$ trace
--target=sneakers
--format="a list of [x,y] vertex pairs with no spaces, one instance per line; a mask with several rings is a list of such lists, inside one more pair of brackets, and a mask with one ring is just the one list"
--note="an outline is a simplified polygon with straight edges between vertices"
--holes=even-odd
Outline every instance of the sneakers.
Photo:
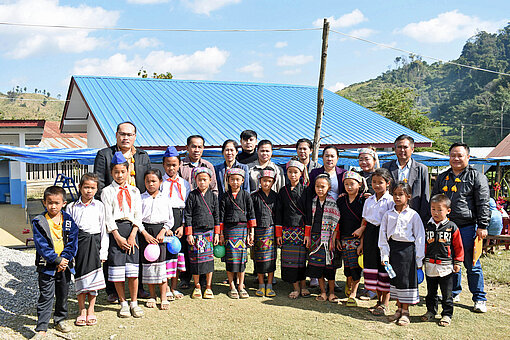
[[129,318],[131,315],[129,307],[129,305],[123,305],[125,306],[121,306],[121,308],[118,313],[118,316],[121,318]]
[[130,308],[131,315],[135,318],[140,318],[144,316],[144,312],[142,308],[141,307],[137,305],[137,306]]
[[55,324],[55,329],[63,333],[69,333],[72,329],[70,325],[65,321],[61,321]]
[[460,301],[460,295],[457,295],[453,297],[453,302],[455,303],[459,303]]
[[107,296],[107,300],[108,302],[113,304],[118,303],[118,298],[117,294],[113,293]]
[[480,313],[485,313],[487,312],[486,301],[477,301],[474,303],[473,312]]

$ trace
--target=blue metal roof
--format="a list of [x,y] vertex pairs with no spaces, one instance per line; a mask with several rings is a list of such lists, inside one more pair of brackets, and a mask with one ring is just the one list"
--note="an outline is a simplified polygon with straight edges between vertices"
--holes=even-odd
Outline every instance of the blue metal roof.
[[[220,146],[227,138],[238,140],[241,132],[246,129],[252,129],[258,133],[260,139],[269,139],[276,145],[293,145],[301,137],[313,138],[316,118],[317,87],[293,85],[211,81],[198,81],[86,76],[74,76],[73,78],[109,145],[115,144],[115,132],[118,122],[130,120],[137,126],[136,145],[147,147],[161,147],[169,145],[184,146],[188,135],[199,134],[204,137],[207,146]],[[391,146],[398,135],[407,134],[413,137],[418,145],[431,144],[431,140],[384,117],[330,91],[324,90],[324,113],[321,144],[334,144],[344,147],[354,147],[362,145]]]

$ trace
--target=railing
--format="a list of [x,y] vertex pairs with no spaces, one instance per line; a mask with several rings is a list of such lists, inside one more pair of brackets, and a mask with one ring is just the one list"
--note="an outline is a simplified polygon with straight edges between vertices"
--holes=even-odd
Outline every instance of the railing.
[[79,164],[76,160],[69,160],[64,162],[49,164],[26,164],[26,169],[27,181],[48,180],[54,181],[58,174],[63,174],[67,177],[70,177],[74,179],[74,181],[78,183],[81,177],[84,173],[88,172],[88,166]]

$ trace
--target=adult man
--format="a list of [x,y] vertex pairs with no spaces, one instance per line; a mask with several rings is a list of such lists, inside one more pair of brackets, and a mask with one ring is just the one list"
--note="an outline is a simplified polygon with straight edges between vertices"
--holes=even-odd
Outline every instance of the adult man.
[[307,171],[304,172],[302,177],[305,185],[309,185],[309,173],[314,169],[322,167],[319,163],[310,159],[313,144],[311,140],[306,138],[302,138],[297,141],[296,146],[296,150],[299,161],[304,164]]
[[[464,265],[466,269],[469,289],[473,296],[474,307],[472,311],[482,313],[486,312],[486,294],[484,290],[484,281],[482,268],[479,259],[473,266],[473,253],[474,241],[476,237],[485,238],[490,219],[490,209],[489,204],[490,194],[488,182],[486,176],[482,174],[469,165],[469,146],[463,143],[453,143],[449,150],[450,168],[438,176],[432,191],[432,195],[443,193],[451,199],[451,212],[448,218],[459,226],[464,249]],[[461,272],[454,274],[453,283],[453,294],[454,300],[458,301],[458,296],[461,291]]]
[[242,151],[238,153],[237,158],[237,162],[244,164],[248,164],[253,162],[257,160],[258,156],[256,152],[257,140],[257,133],[252,130],[245,130],[241,133],[240,138],[241,147]]
[[418,212],[423,222],[426,223],[430,217],[429,204],[430,195],[429,188],[429,179],[428,168],[424,165],[411,158],[414,151],[414,139],[407,135],[401,135],[395,139],[395,152],[397,159],[384,163],[382,166],[390,171],[394,183],[401,181],[408,183],[412,189],[412,197],[409,205],[413,209]]
[[[110,169],[111,161],[115,152],[121,151],[126,159],[129,163],[129,171],[130,175],[128,179],[128,183],[137,187],[141,193],[145,192],[144,174],[151,166],[150,160],[148,155],[145,151],[135,148],[134,145],[136,138],[136,126],[131,122],[123,122],[117,125],[116,138],[117,142],[116,145],[99,150],[94,161],[94,172],[98,175],[99,179],[98,191],[96,195],[96,199],[100,199],[101,190],[105,187],[111,184],[113,180]],[[112,282],[108,281],[108,267],[106,261],[103,266],[103,270],[106,281],[106,292],[108,295],[108,302],[114,302],[118,299],[115,288]],[[139,275],[139,289],[138,296],[142,298],[148,297],[148,293],[143,290],[142,277]],[[140,274],[142,266],[140,266]]]

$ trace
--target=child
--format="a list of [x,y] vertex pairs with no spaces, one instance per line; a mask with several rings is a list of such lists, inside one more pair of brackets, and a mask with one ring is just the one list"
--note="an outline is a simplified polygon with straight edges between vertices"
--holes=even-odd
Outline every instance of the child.
[[[110,165],[113,182],[102,190],[101,200],[105,206],[105,218],[107,231],[110,235],[110,243],[108,257],[108,280],[114,282],[121,307],[118,313],[118,317],[125,318],[132,316],[136,318],[142,317],[144,313],[137,301],[138,285],[139,259],[138,230],[144,230],[142,222],[142,208],[140,192],[137,187],[127,184],[129,164],[121,152],[115,152]],[[125,281],[127,277],[131,301],[129,306],[125,295]]]
[[217,196],[208,188],[213,174],[209,168],[203,167],[197,167],[193,169],[193,176],[197,185],[197,189],[191,191],[186,201],[186,206],[184,211],[184,215],[186,227],[185,232],[189,246],[190,270],[195,284],[195,288],[191,297],[198,299],[202,298],[201,286],[199,280],[201,274],[206,274],[206,288],[203,295],[204,299],[213,299],[214,295],[211,288],[212,280],[212,276],[214,269],[213,246],[218,244],[219,240],[220,227],[219,222],[219,207]]
[[300,295],[303,297],[309,297],[310,293],[306,286],[306,262],[307,250],[304,244],[304,227],[302,219],[304,214],[303,209],[302,198],[305,188],[300,181],[305,166],[297,160],[292,160],[287,163],[287,174],[290,184],[285,185],[278,193],[275,211],[275,234],[277,238],[277,243],[281,248],[281,266],[282,280],[293,284],[293,290],[289,295],[289,299],[297,299]]
[[168,235],[173,234],[181,240],[181,251],[177,254],[172,254],[166,249],[167,263],[167,274],[171,281],[167,295],[169,300],[177,299],[181,299],[185,296],[177,290],[177,283],[179,276],[179,272],[186,272],[186,268],[189,268],[189,257],[187,240],[183,237],[184,233],[184,223],[183,212],[186,200],[191,189],[189,182],[180,177],[178,173],[181,160],[175,146],[169,146],[163,156],[163,167],[165,171],[163,178],[162,190],[163,194],[169,197],[174,219],[174,224],[171,231]]
[[353,171],[346,171],[343,176],[343,184],[347,195],[343,195],[338,198],[337,203],[340,213],[339,230],[337,243],[342,252],[344,263],[344,274],[346,277],[346,288],[345,290],[347,298],[346,306],[351,307],[357,306],[356,296],[362,271],[358,263],[358,255],[362,250],[360,239],[362,235],[362,226],[361,228],[363,205],[365,200],[364,193],[366,189],[365,180],[361,175]]
[[390,289],[390,283],[388,274],[381,264],[380,257],[380,252],[378,247],[379,233],[379,228],[382,218],[387,211],[393,208],[394,204],[392,196],[387,192],[391,183],[391,174],[386,168],[377,168],[372,175],[372,188],[376,192],[365,201],[362,214],[363,218],[360,232],[363,234],[361,242],[363,253],[364,267],[363,272],[365,288],[376,292],[378,301],[375,306],[368,310],[375,316],[384,316],[388,310],[390,297],[389,293]]
[[442,317],[439,323],[440,326],[449,326],[453,313],[453,301],[452,297],[453,277],[453,273],[457,273],[464,260],[464,251],[460,232],[456,224],[449,220],[447,216],[451,211],[450,207],[451,203],[450,199],[444,194],[439,194],[432,197],[430,202],[431,206],[431,213],[432,217],[427,224],[425,228],[426,243],[425,244],[425,258],[424,265],[427,283],[427,287],[428,293],[426,299],[427,311],[422,317],[422,321],[429,321],[434,320],[437,313],[437,290],[439,285],[441,290],[442,300]]
[[[105,288],[105,280],[101,264],[107,260],[109,243],[109,239],[106,230],[104,204],[93,198],[98,189],[99,177],[93,173],[86,173],[81,178],[79,186],[80,198],[67,206],[66,211],[73,219],[79,227],[78,242],[78,250],[75,260],[76,264],[75,285],[79,308],[80,313],[75,322],[76,326],[91,326],[97,324],[97,319],[94,312],[94,307],[98,290]],[[87,310],[85,307],[85,301],[88,296],[89,306]]]
[[[276,295],[272,286],[274,275],[276,268],[276,252],[274,232],[274,224],[273,213],[278,195],[271,189],[275,179],[276,174],[274,170],[266,168],[261,173],[259,179],[260,185],[260,189],[251,194],[256,218],[257,225],[255,228],[253,247],[255,271],[257,273],[259,286],[255,294],[257,296],[275,297]],[[267,286],[264,282],[264,276],[267,272]]]
[[37,325],[35,331],[38,332],[38,338],[46,335],[53,305],[53,297],[56,297],[54,316],[55,329],[61,332],[66,333],[71,331],[71,326],[65,322],[68,313],[67,306],[68,291],[72,272],[74,275],[73,260],[77,251],[79,229],[70,215],[62,211],[66,201],[65,192],[62,187],[50,186],[44,192],[43,204],[46,209],[46,213],[36,216],[32,221],[34,240],[36,251],[36,269],[38,273],[38,281],[40,294],[37,303]]
[[[228,187],[220,202],[220,243],[225,244],[226,252],[225,260],[227,273],[230,289],[228,296],[233,299],[247,299],[249,295],[244,286],[244,282],[247,257],[247,244],[251,246],[253,244],[254,228],[256,224],[255,214],[252,201],[249,193],[241,189],[242,184],[246,175],[244,170],[239,168],[231,168],[226,171]],[[234,277],[237,273],[238,281],[238,289],[237,291],[234,282]]]
[[395,205],[393,209],[386,212],[381,222],[378,245],[381,253],[381,263],[386,266],[390,264],[396,275],[391,280],[390,293],[392,298],[397,300],[398,309],[394,315],[390,317],[390,321],[396,321],[397,324],[402,326],[410,324],[409,313],[409,305],[415,304],[419,302],[419,296],[417,278],[417,268],[421,268],[424,259],[425,235],[423,224],[420,217],[416,211],[410,208],[408,204],[412,194],[412,190],[408,182],[400,181],[393,187],[392,192],[393,198]]
[[[322,302],[327,301],[334,303],[338,303],[338,297],[334,294],[336,269],[332,264],[332,260],[334,256],[335,243],[338,223],[340,218],[340,214],[336,202],[328,193],[331,187],[331,182],[329,174],[321,174],[316,177],[314,186],[316,195],[312,200],[311,206],[307,208],[306,217],[305,238],[305,246],[310,249],[308,260],[308,266],[306,272],[306,276],[318,278],[321,294],[315,299]],[[326,294],[325,279],[328,279],[328,286],[329,296]]]
[[156,307],[156,285],[160,286],[161,309],[166,311],[169,307],[169,302],[167,299],[167,292],[168,288],[167,284],[166,257],[166,245],[163,241],[166,234],[174,225],[173,215],[168,196],[164,195],[159,189],[162,183],[162,176],[159,169],[148,169],[144,175],[146,190],[141,196],[142,202],[142,219],[144,230],[141,232],[144,238],[140,240],[140,251],[144,252],[148,244],[155,244],[159,246],[160,250],[160,255],[155,261],[150,262],[144,256],[142,260],[142,266],[143,272],[142,279],[144,283],[149,285],[150,298],[146,301],[146,307],[151,308]]

